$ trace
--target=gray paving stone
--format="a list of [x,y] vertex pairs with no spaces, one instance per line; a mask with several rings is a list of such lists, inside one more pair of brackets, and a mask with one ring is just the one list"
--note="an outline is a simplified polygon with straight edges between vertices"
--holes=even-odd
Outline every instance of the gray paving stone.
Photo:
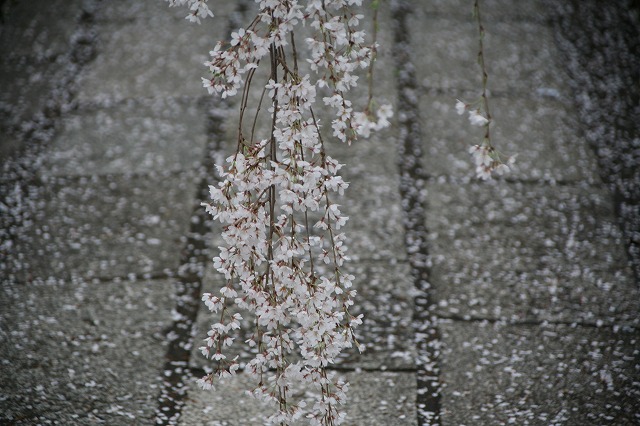
[[51,58],[66,53],[71,45],[71,37],[76,28],[76,22],[81,12],[82,0],[32,0],[28,2],[9,2],[5,9],[4,20],[0,35],[0,55],[5,59],[26,56],[34,58]]
[[442,397],[442,425],[516,424],[549,425],[553,424],[572,425],[601,424],[630,425],[637,424],[640,414],[637,402],[640,395],[640,377],[638,367],[640,360],[639,342],[640,336],[637,330],[618,330],[551,325],[541,326],[514,326],[453,322],[439,325],[442,335],[441,380],[444,385]]
[[348,179],[350,186],[344,196],[336,198],[336,203],[344,205],[340,210],[350,218],[345,228],[348,238],[348,255],[354,260],[366,260],[373,259],[385,261],[392,259],[406,259],[406,251],[404,245],[404,230],[402,222],[402,208],[398,188],[397,177],[391,178],[383,175],[369,174]]
[[[488,86],[493,91],[535,93],[537,89],[564,93],[566,77],[555,61],[553,36],[549,28],[535,23],[527,22],[497,22],[485,25],[485,61],[489,77]],[[481,93],[481,72],[477,63],[478,43],[477,27],[471,19],[460,19],[430,16],[418,8],[410,16],[409,27],[420,27],[426,30],[412,33],[411,41],[415,49],[414,61],[419,82],[427,88],[470,90]]]
[[161,170],[166,171],[195,170],[203,158],[206,143],[205,112],[196,100],[155,99],[148,102],[127,101],[109,108],[82,110],[67,116],[63,119],[61,129],[57,133],[47,156],[48,168],[41,173],[60,175],[80,175],[126,173],[145,173]]
[[156,15],[144,16],[134,21],[120,22],[105,21],[97,24],[98,38],[101,43],[98,48],[99,55],[83,72],[79,79],[78,99],[83,102],[104,101],[112,99],[162,97],[193,97],[204,96],[208,92],[202,87],[201,78],[209,71],[203,64],[208,58],[208,53],[224,35],[226,30],[226,21],[223,17],[235,7],[233,2],[225,2],[222,6],[217,19],[198,25],[175,19],[171,16],[172,11],[167,7],[167,15]]
[[86,283],[79,281],[51,281],[20,284],[3,281],[0,293],[0,415],[0,423],[21,425],[34,424],[60,424],[73,425],[103,423],[112,425],[151,424],[160,383],[160,370],[166,349],[163,330],[170,325],[173,288],[170,282],[164,281]]
[[416,350],[413,340],[413,328],[411,323],[414,309],[414,289],[409,267],[407,263],[377,261],[372,263],[356,263],[348,265],[345,270],[357,277],[353,287],[358,291],[353,311],[354,315],[364,314],[363,324],[356,330],[358,341],[366,346],[366,351],[361,354],[354,350],[346,353],[344,359],[340,360],[340,365],[364,368],[389,369],[413,369],[415,365]]
[[175,270],[178,265],[182,244],[179,239],[186,234],[195,194],[195,182],[193,176],[185,175],[121,176],[59,178],[51,179],[34,198],[35,215],[26,226],[23,237],[16,243],[14,252],[6,260],[9,270],[17,279],[29,281],[36,278],[80,276],[105,278],[117,276],[152,274]]
[[345,144],[333,139],[325,141],[327,154],[346,166],[338,172],[346,182],[357,182],[359,177],[376,177],[386,180],[386,186],[394,187],[397,191],[398,186],[397,145],[396,130],[391,127],[374,133],[367,139],[361,138],[349,145]]
[[7,129],[18,127],[24,122],[30,120],[38,113],[42,113],[51,97],[52,92],[56,87],[65,70],[65,63],[64,58],[57,58],[53,60],[39,60],[32,57],[21,56],[10,60],[0,62],[0,127],[4,139]]
[[516,320],[539,320],[598,323],[637,322],[640,298],[621,241],[621,234],[612,211],[610,197],[603,188],[494,183],[464,185],[436,184],[430,186],[428,227],[431,231],[431,253],[434,264],[431,278],[441,315]]
[[[365,314],[364,322],[356,331],[357,340],[367,348],[361,355],[356,348],[343,353],[338,363],[342,367],[350,368],[383,369],[414,369],[415,349],[413,341],[413,329],[411,324],[413,312],[413,283],[409,274],[409,267],[405,263],[387,262],[353,262],[345,267],[344,271],[355,276],[354,287],[358,292],[352,311],[353,315]],[[213,314],[202,304],[198,313],[197,326],[190,362],[193,367],[200,368],[212,367],[212,362],[203,357],[199,351],[214,319]],[[244,310],[240,312],[243,317],[241,334],[236,340],[237,351],[229,353],[228,358],[239,355],[241,362],[246,362],[253,357],[243,342],[253,335],[253,315]],[[222,275],[214,271],[213,266],[209,265],[202,291],[216,294],[224,284]]]
[[[576,132],[576,112],[562,101],[537,98],[494,98],[489,100],[494,122],[491,132],[493,144],[505,157],[516,155],[516,165],[506,177],[514,179],[543,179],[549,181],[580,181],[599,182],[598,168],[593,153]],[[455,97],[429,96],[423,97],[420,104],[425,136],[425,154],[424,159],[425,171],[432,176],[450,175],[461,177],[475,177],[475,168],[468,150],[472,145],[481,144],[485,129],[470,125],[466,114],[460,117],[455,110]]]
[[[373,426],[404,425],[416,425],[415,401],[416,385],[414,373],[377,372],[348,372],[341,375],[351,384],[348,395],[349,401],[344,408],[347,415],[344,425],[353,426],[369,425]],[[184,409],[179,424],[183,426],[254,426],[262,425],[272,410],[243,392],[255,385],[249,377],[239,375],[212,391],[201,391],[194,383],[189,392],[189,403]],[[303,389],[295,389],[295,396],[309,398],[310,394]],[[294,424],[300,426],[309,422],[299,421]]]

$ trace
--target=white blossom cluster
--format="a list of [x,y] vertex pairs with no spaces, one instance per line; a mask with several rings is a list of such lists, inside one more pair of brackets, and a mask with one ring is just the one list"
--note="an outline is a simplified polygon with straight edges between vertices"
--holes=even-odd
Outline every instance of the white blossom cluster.
[[[312,110],[321,91],[323,104],[335,112],[331,127],[333,136],[346,143],[388,125],[392,113],[389,106],[381,106],[374,114],[356,111],[345,93],[357,85],[357,69],[370,67],[374,50],[365,43],[365,33],[357,29],[362,16],[353,12],[351,6],[361,6],[362,0],[310,0],[302,4],[296,0],[255,0],[260,9],[250,25],[233,32],[229,42],[218,42],[206,64],[212,77],[203,79],[203,86],[224,98],[242,93],[241,105],[246,106],[250,85],[259,66],[264,64],[271,74],[263,90],[270,99],[270,130],[261,138],[248,138],[239,130],[237,151],[226,160],[226,165],[217,167],[222,180],[217,186],[210,186],[211,202],[203,203],[208,213],[224,225],[224,244],[213,265],[226,279],[227,285],[217,294],[204,293],[203,301],[218,319],[211,327],[201,353],[217,362],[218,369],[198,381],[205,390],[212,388],[216,379],[234,375],[240,367],[238,358],[228,358],[228,348],[234,345],[234,332],[241,327],[240,308],[255,315],[255,333],[246,342],[256,355],[244,366],[244,371],[255,376],[259,385],[251,392],[255,397],[274,403],[280,409],[267,420],[273,424],[289,424],[305,414],[313,425],[342,424],[345,415],[337,409],[344,403],[348,385],[326,370],[340,352],[356,343],[353,329],[363,321],[349,312],[356,294],[352,287],[354,276],[342,272],[342,267],[347,258],[345,235],[340,231],[348,219],[331,199],[334,194],[341,194],[349,186],[338,173],[342,166],[325,152],[319,121]],[[312,36],[305,38],[304,51],[310,73],[302,76],[297,69],[300,52],[295,46],[294,30],[303,23]],[[290,396],[293,383],[301,383],[315,388],[320,396],[312,407]],[[187,4],[197,17],[211,15],[204,1],[174,0],[169,3]]]
[[214,16],[212,12],[209,8],[207,4],[207,0],[166,0],[169,4],[170,7],[180,6],[187,5],[190,11],[189,15],[185,18],[191,22],[195,22],[199,24],[201,18],[212,17]]
[[469,120],[472,125],[488,128],[485,136],[481,145],[474,145],[469,148],[469,152],[472,156],[476,169],[476,175],[479,179],[486,180],[491,179],[493,173],[502,175],[510,170],[509,166],[515,162],[515,156],[510,157],[506,163],[503,162],[497,150],[490,144],[488,129],[491,124],[491,120],[484,116],[479,108],[472,108],[474,107],[457,99],[456,106],[456,110],[459,115],[463,115],[466,110],[469,115]]

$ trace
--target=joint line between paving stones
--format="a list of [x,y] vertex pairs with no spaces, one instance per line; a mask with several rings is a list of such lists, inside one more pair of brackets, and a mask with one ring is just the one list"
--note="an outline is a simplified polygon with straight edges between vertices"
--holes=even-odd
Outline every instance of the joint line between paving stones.
[[[334,371],[344,373],[353,372],[386,373],[416,373],[416,368],[404,367],[406,368],[384,368],[384,369],[377,367],[357,367],[339,366],[336,365],[332,366],[328,366],[327,371]],[[188,367],[188,371],[192,376],[197,377],[204,376],[210,372],[200,367]],[[245,372],[245,368],[241,367],[237,369],[237,374],[241,374]],[[278,370],[270,369],[268,371],[273,373]]]
[[[168,269],[149,273],[133,273],[125,275],[100,276],[96,277],[90,277],[90,280],[99,283],[105,283],[117,281],[124,281],[163,280],[175,278],[179,275],[179,268],[175,269]],[[381,261],[379,258],[371,258],[367,257],[358,259],[358,264],[370,264],[379,265]],[[394,257],[386,259],[390,263],[395,263],[400,264],[406,262],[406,258],[400,258]]]
[[216,182],[214,158],[214,154],[219,152],[221,143],[224,138],[222,110],[218,109],[209,115],[209,139],[205,153],[204,168],[205,172],[198,185],[196,201],[190,223],[189,235],[185,243],[178,273],[176,313],[179,315],[170,328],[169,333],[177,337],[169,342],[163,371],[165,378],[160,394],[156,414],[156,424],[173,424],[179,418],[187,392],[190,376],[185,374],[188,370],[193,336],[192,333],[200,305],[201,289],[206,265],[209,259],[206,238],[210,231],[210,222],[204,209],[200,206],[200,202],[208,198],[208,186]]
[[[556,96],[538,94],[529,90],[521,90],[515,88],[508,90],[491,90],[491,99],[503,99],[507,100],[515,98],[533,100],[539,102],[555,102],[563,104],[571,105],[570,100],[560,95]],[[417,93],[421,95],[440,96],[446,96],[450,98],[472,98],[477,96],[477,91],[471,88],[453,88],[439,87],[426,84],[417,84]]]
[[105,173],[100,175],[90,174],[76,174],[70,175],[66,174],[47,176],[42,176],[38,177],[38,182],[43,183],[50,180],[65,180],[68,184],[81,183],[84,181],[94,181],[102,180],[111,181],[120,178],[125,177],[128,179],[151,178],[158,176],[170,178],[178,178],[182,176],[188,176],[195,173],[191,170],[177,169],[168,169],[161,172],[148,171],[126,172]]
[[205,105],[210,96],[205,94],[206,95],[192,96],[161,96],[163,97],[149,96],[145,97],[141,96],[134,98],[127,97],[117,98],[111,98],[95,100],[91,99],[87,100],[78,100],[76,104],[78,108],[85,112],[89,112],[97,110],[116,108],[132,103],[143,105],[155,102],[160,100],[166,102],[175,102],[184,105],[192,105],[194,102],[199,105]]
[[[206,239],[211,230],[211,220],[200,202],[209,199],[209,186],[219,181],[215,171],[214,157],[222,150],[221,144],[225,138],[224,122],[231,108],[230,102],[210,97],[208,103],[217,103],[208,107],[208,139],[202,166],[203,174],[198,184],[196,202],[190,222],[190,230],[182,253],[178,275],[176,312],[179,314],[167,333],[177,337],[169,342],[165,358],[163,373],[165,378],[159,394],[155,424],[176,424],[181,414],[186,401],[189,386],[188,382],[192,379],[189,366],[194,329],[201,301],[201,291],[206,265],[209,261],[208,249]],[[226,34],[228,39],[233,30],[241,24],[237,20],[246,12],[246,1],[239,1],[235,12],[229,19]]]
[[463,323],[478,323],[501,324],[512,326],[533,326],[537,327],[544,326],[559,326],[578,327],[600,329],[608,329],[623,328],[626,326],[636,328],[635,324],[622,324],[618,323],[614,324],[602,322],[602,324],[579,321],[544,320],[512,320],[492,318],[468,317],[464,317],[456,315],[448,315],[438,315],[439,320],[449,321]]
[[[498,182],[503,182],[507,184],[520,184],[534,187],[538,187],[546,185],[550,187],[568,187],[580,185],[583,182],[577,179],[573,180],[568,179],[544,178],[539,179],[513,176],[494,177],[490,180]],[[460,176],[460,177],[444,174],[435,175],[424,172],[419,177],[431,183],[466,184],[482,184],[483,182],[471,177]],[[595,182],[590,184],[590,188],[597,189],[607,189],[605,183]]]
[[[520,24],[524,23],[535,24],[543,26],[549,26],[552,21],[548,18],[533,18],[528,15],[511,14],[502,16],[490,18],[487,22],[499,23],[506,22]],[[425,12],[425,16],[430,19],[437,19],[462,20],[467,23],[472,12],[470,7],[468,13],[462,13],[438,11],[429,11]]]
[[397,87],[398,95],[398,164],[400,176],[400,191],[404,213],[405,243],[412,276],[417,293],[413,317],[417,355],[416,364],[417,391],[416,396],[416,409],[418,425],[438,425],[440,421],[440,384],[438,360],[440,340],[436,317],[430,314],[434,305],[429,282],[428,249],[428,232],[426,226],[425,178],[422,168],[422,131],[420,127],[419,96],[419,89],[412,60],[412,48],[409,36],[411,32],[406,23],[412,8],[403,0],[393,0],[391,4],[391,9],[394,37],[393,48],[394,60],[398,67]]
[[192,333],[201,302],[201,289],[206,265],[209,260],[206,238],[210,231],[210,221],[205,209],[201,207],[200,202],[208,199],[209,185],[216,182],[214,155],[221,150],[220,145],[224,138],[224,112],[222,108],[226,103],[222,103],[215,109],[211,109],[209,116],[209,136],[203,163],[204,175],[200,180],[197,188],[196,205],[191,216],[189,233],[183,250],[177,275],[177,302],[175,310],[178,314],[178,319],[174,321],[168,333],[175,337],[170,341],[167,349],[163,371],[165,378],[160,392],[156,414],[156,424],[175,424],[180,415],[184,405],[191,376],[187,375],[193,337]]

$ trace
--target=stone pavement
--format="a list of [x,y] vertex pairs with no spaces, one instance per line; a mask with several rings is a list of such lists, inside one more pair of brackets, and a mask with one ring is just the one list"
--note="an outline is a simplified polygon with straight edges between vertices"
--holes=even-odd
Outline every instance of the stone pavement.
[[[350,147],[331,144],[328,150],[343,163],[350,189],[342,202],[349,216],[350,270],[357,277],[358,309],[367,316],[358,334],[369,350],[362,354],[347,353],[335,368],[351,382],[348,425],[640,424],[640,294],[625,249],[614,200],[600,176],[596,158],[584,137],[561,54],[554,41],[554,9],[542,0],[514,3],[507,0],[482,1],[495,144],[506,154],[518,153],[518,168],[503,178],[484,183],[474,179],[466,149],[483,136],[454,111],[455,100],[478,97],[481,84],[476,58],[477,37],[469,0],[383,1],[380,18],[377,96],[396,103],[393,127]],[[193,381],[208,366],[196,349],[210,321],[197,296],[222,284],[209,263],[220,232],[198,208],[207,184],[214,182],[212,158],[218,162],[232,151],[235,107],[207,95],[200,86],[201,66],[214,42],[244,22],[246,1],[212,2],[216,17],[198,26],[184,22],[184,9],[170,9],[164,1],[2,0],[0,114],[2,169],[0,180],[0,424],[123,425],[263,425],[264,408],[241,392],[247,385],[242,374],[216,392],[198,390]]]

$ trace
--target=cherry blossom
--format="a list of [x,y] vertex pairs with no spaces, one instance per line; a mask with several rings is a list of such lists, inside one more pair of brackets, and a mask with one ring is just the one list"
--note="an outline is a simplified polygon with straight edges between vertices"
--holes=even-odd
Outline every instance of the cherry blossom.
[[469,112],[469,120],[472,125],[481,126],[489,125],[489,120],[480,113],[479,110],[472,110],[470,111]]
[[489,107],[487,88],[488,76],[484,59],[484,47],[483,43],[484,35],[484,28],[481,21],[480,10],[478,0],[474,1],[474,15],[478,27],[479,41],[478,61],[480,66],[482,78],[482,92],[479,99],[471,103],[467,103],[457,99],[455,106],[456,111],[459,115],[463,115],[466,110],[468,113],[468,119],[472,126],[484,127],[484,137],[480,145],[473,145],[469,150],[475,165],[476,177],[483,180],[491,179],[493,171],[500,176],[509,171],[515,160],[515,156],[510,157],[505,164],[497,150],[492,146],[491,137],[492,116]]
[[185,18],[191,22],[200,23],[200,18],[213,17],[214,15],[208,7],[207,2],[209,0],[166,0],[169,4],[170,7],[178,6],[187,5],[191,12]]
[[[366,34],[357,28],[363,16],[352,11],[352,6],[361,6],[362,0],[312,0],[303,4],[295,0],[256,0],[258,10],[250,24],[231,33],[230,42],[217,42],[206,64],[210,75],[201,81],[206,90],[223,98],[240,95],[241,109],[236,151],[218,168],[220,183],[210,186],[210,201],[202,205],[223,227],[223,244],[213,261],[214,267],[227,281],[217,294],[205,293],[201,298],[215,319],[199,351],[214,362],[215,370],[197,382],[203,389],[214,389],[218,380],[233,375],[240,369],[256,378],[257,385],[250,393],[257,398],[274,404],[278,409],[267,420],[272,424],[287,424],[304,415],[315,425],[335,425],[343,423],[345,416],[339,409],[346,399],[348,384],[327,369],[342,351],[356,345],[353,329],[362,323],[362,317],[350,314],[356,293],[352,288],[355,277],[343,272],[342,267],[348,259],[347,239],[342,230],[348,220],[333,199],[349,188],[338,172],[343,166],[326,152],[320,121],[313,111],[318,101],[334,113],[326,128],[332,136],[347,144],[389,125],[392,111],[388,104],[373,109],[370,102],[361,112],[347,95],[359,82],[359,70],[370,69],[374,61],[375,43],[365,43]],[[245,342],[252,350],[253,358],[241,365],[237,358],[229,359],[229,351],[236,343],[242,319],[238,309],[248,310],[255,318],[253,336]],[[247,135],[242,124],[251,88],[259,84],[267,105],[260,109],[271,124],[268,129],[256,127],[256,117]],[[310,407],[290,396],[290,388],[296,382],[316,389],[320,396]],[[190,20],[213,16],[204,0],[168,0],[171,5],[187,5],[191,11]],[[267,82],[256,83],[256,71],[260,67],[269,72]],[[297,39],[297,29],[304,25],[307,37],[302,41]],[[304,74],[299,71],[305,61],[310,73]]]

